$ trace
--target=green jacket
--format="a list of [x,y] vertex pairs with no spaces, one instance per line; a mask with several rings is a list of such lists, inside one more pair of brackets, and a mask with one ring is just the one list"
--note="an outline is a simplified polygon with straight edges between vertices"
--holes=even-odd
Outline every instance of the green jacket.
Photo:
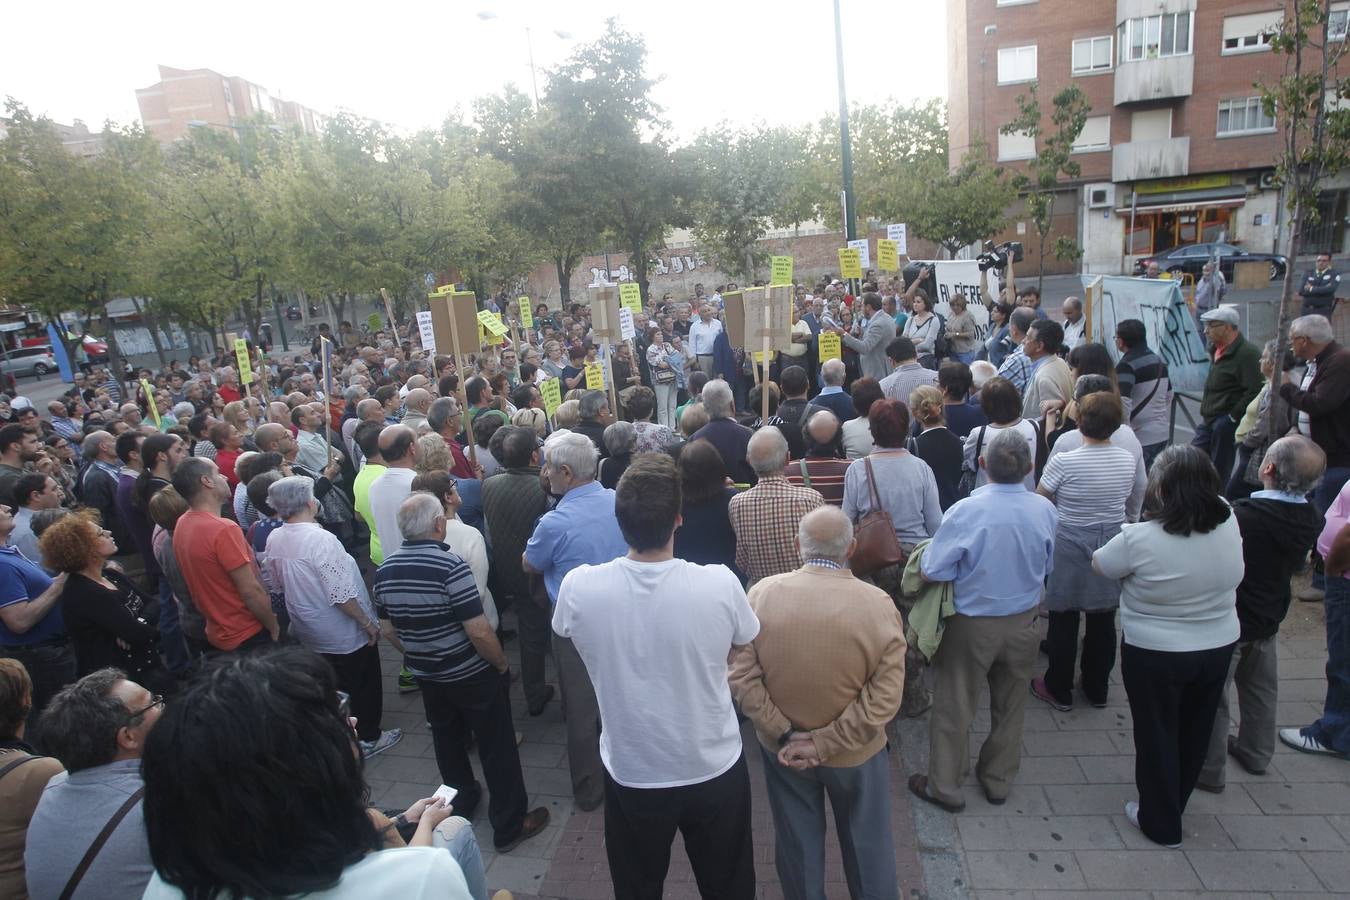
[[1235,422],[1241,420],[1247,407],[1260,391],[1264,382],[1260,369],[1261,349],[1240,335],[1220,358],[1212,362],[1206,381],[1200,409],[1202,418],[1207,422],[1225,414],[1231,416]]
[[946,620],[955,614],[953,585],[950,581],[932,582],[924,580],[920,568],[922,558],[931,540],[927,539],[915,545],[906,562],[901,581],[901,588],[904,594],[917,597],[909,615],[906,640],[910,646],[916,646],[928,660],[932,660],[940,643]]

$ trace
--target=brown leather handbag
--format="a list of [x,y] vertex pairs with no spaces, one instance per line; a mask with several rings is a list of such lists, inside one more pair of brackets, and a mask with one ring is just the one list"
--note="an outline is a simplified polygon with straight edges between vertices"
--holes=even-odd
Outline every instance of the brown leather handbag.
[[867,575],[888,566],[902,564],[905,560],[905,554],[897,538],[891,518],[881,504],[870,457],[865,457],[864,461],[871,498],[871,510],[855,525],[854,536],[856,547],[853,555],[850,559],[850,568],[857,575]]

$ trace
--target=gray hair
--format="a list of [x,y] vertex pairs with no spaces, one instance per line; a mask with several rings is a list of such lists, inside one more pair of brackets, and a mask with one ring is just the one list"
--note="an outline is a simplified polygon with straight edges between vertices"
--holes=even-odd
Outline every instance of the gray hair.
[[547,465],[552,468],[568,467],[577,479],[583,481],[591,480],[595,477],[598,460],[598,452],[589,437],[578,432],[563,429],[554,432],[545,442],[544,454]]
[[1079,376],[1074,385],[1073,399],[1080,402],[1085,396],[1095,393],[1102,392],[1111,393],[1114,388],[1108,376],[1096,374],[1085,374]]
[[1326,469],[1326,454],[1318,445],[1302,435],[1290,435],[1274,441],[1267,450],[1262,462],[1262,468],[1269,464],[1274,467],[1274,489],[1291,494],[1305,495],[1313,489],[1321,478]]
[[823,559],[842,564],[846,562],[848,548],[853,539],[853,522],[837,507],[826,505],[817,508],[806,514],[800,521],[797,534],[802,560]]
[[396,514],[397,526],[405,541],[424,539],[434,534],[436,518],[445,515],[445,509],[441,500],[429,492],[419,491],[411,494],[400,505]]
[[1018,307],[1012,313],[1009,318],[1010,326],[1022,334],[1026,334],[1029,328],[1037,321],[1038,317],[1033,309],[1026,307]]
[[176,419],[185,420],[189,419],[197,413],[195,407],[191,402],[183,401],[174,405],[171,410],[172,414]]
[[268,503],[282,520],[287,520],[308,509],[314,500],[313,479],[307,476],[295,475],[279,479],[270,485],[267,494]]
[[1290,326],[1290,335],[1307,338],[1312,344],[1320,346],[1331,343],[1334,339],[1334,332],[1330,322],[1325,316],[1318,314],[1312,314],[1299,317],[1293,320]]
[[610,455],[615,456],[632,453],[637,446],[637,436],[635,428],[631,422],[623,421],[617,421],[607,426],[603,433],[603,442]]
[[364,390],[362,386],[353,384],[343,389],[342,394],[343,398],[348,402],[354,401],[359,394]]
[[582,420],[589,420],[597,418],[601,411],[608,406],[608,399],[604,392],[596,390],[587,390],[578,398],[579,413]]
[[844,363],[840,360],[832,359],[825,362],[821,367],[821,374],[824,384],[828,386],[842,386],[846,376],[846,371]]
[[103,430],[98,430],[90,433],[84,438],[81,444],[81,454],[84,459],[91,460],[96,456],[102,443],[112,439],[111,433]]
[[1031,470],[1032,466],[1031,452],[1024,435],[1016,428],[1001,429],[989,442],[984,452],[985,468],[990,481],[999,484],[1014,484],[1022,481]]
[[753,433],[748,442],[746,460],[759,476],[783,472],[788,451],[788,444],[781,430],[775,427],[763,427]]
[[732,390],[725,380],[719,378],[708,381],[701,394],[702,401],[710,419],[729,418],[734,412],[734,400]]
[[997,376],[997,368],[990,362],[986,360],[977,360],[971,363],[970,368],[972,376],[972,385],[974,389],[978,391],[989,380]]
[[427,424],[433,431],[441,432],[451,417],[459,411],[458,402],[454,397],[440,397],[432,402],[426,411]]

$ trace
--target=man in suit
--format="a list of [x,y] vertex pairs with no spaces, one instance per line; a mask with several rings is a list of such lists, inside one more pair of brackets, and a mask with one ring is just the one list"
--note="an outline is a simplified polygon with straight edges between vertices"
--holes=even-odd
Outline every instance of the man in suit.
[[866,320],[863,326],[861,338],[856,338],[836,327],[835,332],[840,335],[843,344],[859,354],[861,374],[865,377],[871,377],[880,380],[890,373],[890,363],[886,355],[886,347],[895,336],[896,330],[894,320],[882,312],[883,301],[879,293],[869,292],[863,295],[863,301],[866,312]]

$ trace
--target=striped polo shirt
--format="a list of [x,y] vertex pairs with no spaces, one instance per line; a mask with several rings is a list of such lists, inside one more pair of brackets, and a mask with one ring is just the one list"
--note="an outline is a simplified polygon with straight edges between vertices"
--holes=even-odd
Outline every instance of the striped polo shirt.
[[463,623],[484,614],[470,565],[441,542],[430,540],[406,541],[399,550],[387,557],[375,574],[373,593],[378,616],[389,619],[405,648],[405,665],[417,678],[440,682],[451,682],[466,679],[489,668],[490,664],[478,654],[463,627]]

